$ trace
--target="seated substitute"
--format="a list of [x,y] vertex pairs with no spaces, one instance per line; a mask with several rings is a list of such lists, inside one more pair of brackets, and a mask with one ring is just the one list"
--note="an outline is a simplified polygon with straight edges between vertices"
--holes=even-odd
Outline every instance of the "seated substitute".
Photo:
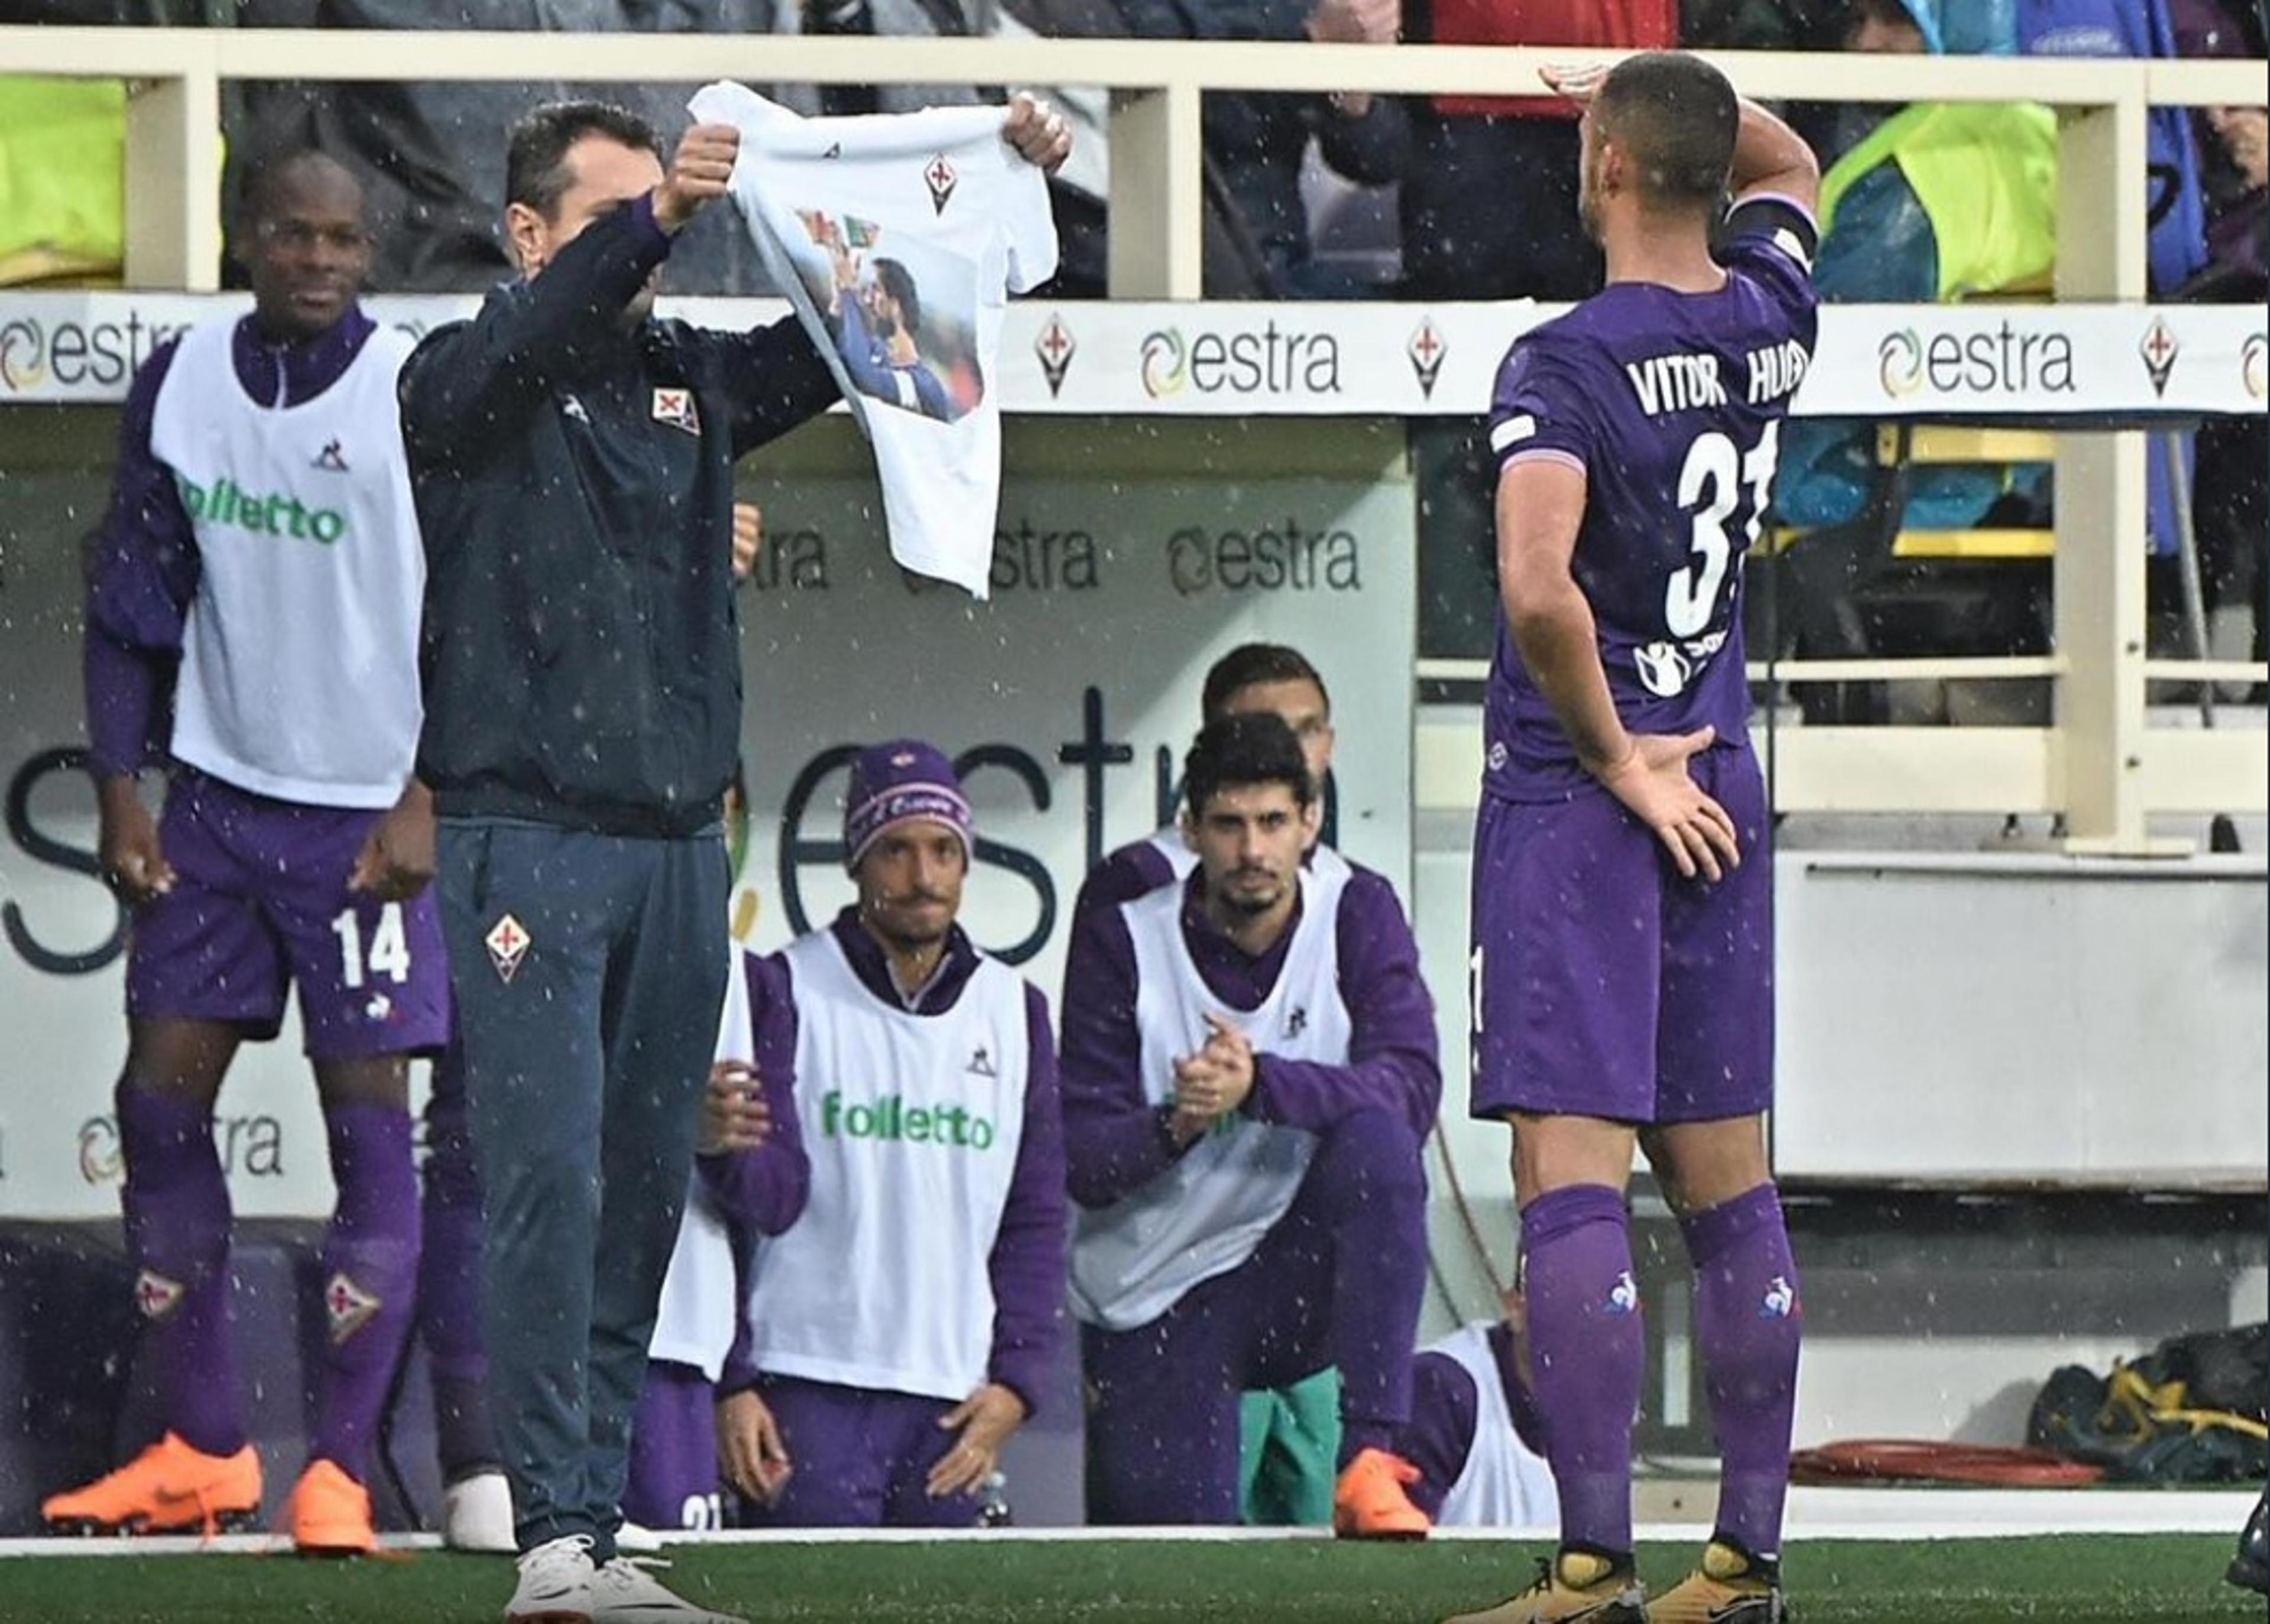
[[751,1522],[760,1526],[973,1526],[1003,1444],[1032,1413],[1059,1334],[1067,1219],[1055,1054],[1044,996],[998,960],[978,950],[955,920],[976,842],[970,808],[949,760],[931,745],[904,739],[868,747],[852,765],[843,845],[859,896],[827,928],[802,936],[777,955],[793,1020],[794,1103],[810,1164],[809,1199],[794,1227],[753,1250],[742,1337],[721,1383],[720,1445]]
[[1067,959],[1064,1062],[1067,1165],[1079,1216],[1073,1246],[1072,1293],[1088,1389],[1089,1518],[1098,1524],[1229,1524],[1238,1520],[1238,1394],[1250,1387],[1280,1387],[1334,1363],[1343,1377],[1335,1531],[1356,1537],[1422,1538],[1428,1524],[1404,1491],[1416,1473],[1391,1452],[1396,1430],[1409,1419],[1412,1349],[1425,1269],[1423,1139],[1441,1090],[1433,1012],[1401,906],[1380,876],[1302,867],[1317,815],[1314,781],[1297,738],[1275,714],[1229,716],[1207,725],[1185,759],[1183,835],[1200,860],[1191,879],[1088,916]]

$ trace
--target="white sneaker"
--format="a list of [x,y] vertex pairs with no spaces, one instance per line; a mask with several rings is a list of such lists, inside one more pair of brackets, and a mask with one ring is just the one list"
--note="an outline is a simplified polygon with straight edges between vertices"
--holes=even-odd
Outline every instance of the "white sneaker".
[[746,1619],[709,1610],[677,1596],[649,1576],[647,1567],[668,1565],[619,1556],[598,1568],[590,1588],[592,1624],[749,1624]]
[[634,1556],[650,1556],[659,1554],[664,1548],[667,1539],[664,1532],[625,1520],[616,1530],[615,1541],[619,1553]]
[[512,1505],[508,1480],[501,1471],[486,1471],[460,1479],[445,1487],[443,1508],[443,1535],[446,1546],[461,1552],[509,1554],[516,1550]]
[[503,1614],[508,1624],[590,1624],[597,1616],[595,1603],[595,1568],[590,1554],[594,1542],[587,1534],[558,1538],[538,1546],[517,1559],[518,1584]]

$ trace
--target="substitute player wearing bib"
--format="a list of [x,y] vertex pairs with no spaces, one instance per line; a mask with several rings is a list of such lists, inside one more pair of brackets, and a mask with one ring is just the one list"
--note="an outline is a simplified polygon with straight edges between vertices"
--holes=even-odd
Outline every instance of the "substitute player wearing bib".
[[1542,1421],[1521,1368],[1522,1356],[1514,1324],[1503,1320],[1472,1323],[1420,1350],[1414,1360],[1412,1421],[1399,1435],[1396,1450],[1421,1473],[1408,1492],[1439,1526],[1531,1528],[1551,1525],[1557,1517],[1557,1494],[1542,1451]]
[[[1769,495],[1778,430],[1814,347],[1814,162],[1801,141],[1695,57],[1657,52],[1553,80],[1582,105],[1582,209],[1606,255],[1607,288],[1516,341],[1498,373],[1489,431],[1502,465],[1496,508],[1503,621],[1486,699],[1485,782],[1473,855],[1474,1115],[1511,1123],[1530,1349],[1561,1511],[1561,1546],[1527,1591],[1465,1623],[1775,1624],[1784,1615],[1777,1563],[1799,1346],[1797,1279],[1761,1129],[1771,1097],[1772,968],[1769,806],[1747,738],[1740,567]],[[1632,1567],[1630,1440],[1644,1356],[1624,1195],[1636,1138],[1679,1217],[1695,1269],[1695,1327],[1723,1461],[1716,1525],[1699,1571],[1649,1605]]]
[[[1339,1390],[1339,1373],[1329,1367],[1286,1388],[1249,1391],[1241,1398],[1241,1518],[1250,1524],[1321,1524],[1334,1522]],[[1201,691],[1201,726],[1228,715],[1267,711],[1280,716],[1298,738],[1320,801],[1327,805],[1334,738],[1330,697],[1321,675],[1301,651],[1282,644],[1251,642],[1235,647],[1209,667]],[[1165,827],[1109,854],[1085,878],[1075,902],[1073,936],[1087,916],[1188,879],[1198,860],[1172,819]],[[1347,867],[1320,828],[1302,861],[1328,877]],[[1361,1532],[1371,1516],[1367,1504],[1352,1503],[1338,1508],[1339,1521],[1352,1532]],[[1400,1494],[1384,1502],[1390,1523],[1401,1512]]]
[[644,1389],[634,1420],[629,1473],[624,1504],[626,1526],[655,1531],[710,1531],[724,1526],[716,1414],[719,1379],[736,1343],[746,1288],[744,1262],[759,1237],[782,1235],[803,1212],[810,1174],[794,1103],[796,1026],[784,963],[778,958],[760,958],[738,946],[706,1100],[694,1184],[663,1287]]
[[1374,1480],[1363,1496],[1378,1508],[1367,1533],[1423,1537],[1427,1521],[1401,1494],[1411,1470],[1390,1451],[1410,1405],[1410,1360],[1425,1264],[1421,1139],[1433,1121],[1441,1090],[1433,1019],[1409,930],[1392,892],[1376,875],[1302,868],[1315,824],[1315,786],[1295,737],[1276,715],[1230,716],[1205,728],[1186,759],[1184,834],[1200,860],[1190,881],[1090,916],[1067,958],[1065,1061],[1068,1166],[1079,1217],[1073,1249],[1072,1293],[1089,1390],[1089,1515],[1098,1524],[1228,1524],[1238,1518],[1238,1395],[1338,1365],[1342,1374],[1340,1477]]
[[811,1168],[809,1200],[794,1227],[755,1248],[746,1311],[746,1346],[724,1380],[717,1424],[728,1463],[757,1462],[735,1474],[753,1522],[772,1526],[972,1526],[1002,1445],[1035,1408],[1057,1339],[1065,1267],[1065,1169],[1054,1055],[1044,996],[1001,962],[978,951],[955,921],[975,842],[970,810],[949,761],[931,745],[907,739],[868,747],[852,764],[843,843],[859,898],[828,927],[799,938],[777,956],[793,1007],[794,1097]]
[[[448,979],[410,775],[420,718],[416,648],[424,567],[394,395],[408,342],[374,323],[354,300],[371,252],[359,188],[329,159],[300,152],[267,165],[249,189],[244,234],[255,313],[199,325],[152,353],[130,389],[112,502],[89,559],[85,652],[91,761],[100,789],[102,860],[133,910],[128,972],[129,1051],[115,1097],[126,1166],[123,1205],[147,1361],[164,1403],[165,1435],[122,1469],[42,1506],[52,1526],[171,1531],[256,1516],[263,1499],[260,1465],[241,1429],[227,1316],[231,1204],[211,1130],[215,1101],[239,1044],[274,1038],[293,986],[322,1101],[338,1198],[322,1264],[326,1328],[309,1460],[286,1513],[300,1550],[351,1553],[375,1545],[363,1476],[412,1307],[419,1240],[407,1098],[407,1057],[439,1047],[448,1033]],[[161,822],[137,797],[136,775],[154,758],[170,761]]]

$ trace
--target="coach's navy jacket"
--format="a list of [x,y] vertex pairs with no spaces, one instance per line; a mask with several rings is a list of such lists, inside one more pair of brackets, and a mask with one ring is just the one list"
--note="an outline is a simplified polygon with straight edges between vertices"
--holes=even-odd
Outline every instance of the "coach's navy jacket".
[[683,834],[714,821],[737,755],[741,685],[730,559],[732,463],[746,451],[824,410],[839,391],[794,319],[740,334],[652,320],[625,332],[619,315],[671,245],[643,197],[591,222],[534,279],[498,288],[473,320],[437,329],[418,346],[401,376],[403,421],[428,567],[421,656],[426,714],[418,765],[442,816],[508,816],[618,834]]

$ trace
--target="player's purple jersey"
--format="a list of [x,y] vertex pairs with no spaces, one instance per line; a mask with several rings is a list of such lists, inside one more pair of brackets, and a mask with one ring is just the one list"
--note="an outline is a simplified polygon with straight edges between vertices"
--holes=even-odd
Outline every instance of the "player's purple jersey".
[[[1597,620],[1600,656],[1621,721],[1632,732],[1674,733],[1711,724],[1729,744],[1744,738],[1747,716],[1740,614],[1743,555],[1757,536],[1775,471],[1779,425],[1810,362],[1818,324],[1810,271],[1815,227],[1799,206],[1780,198],[1752,198],[1729,216],[1718,256],[1731,274],[1721,291],[1686,294],[1651,283],[1619,282],[1516,340],[1497,372],[1489,433],[1501,468],[1536,456],[1575,465],[1587,474],[1586,501],[1571,567]],[[1559,798],[1585,781],[1560,723],[1523,664],[1502,618],[1485,705],[1486,791],[1515,801]]]

